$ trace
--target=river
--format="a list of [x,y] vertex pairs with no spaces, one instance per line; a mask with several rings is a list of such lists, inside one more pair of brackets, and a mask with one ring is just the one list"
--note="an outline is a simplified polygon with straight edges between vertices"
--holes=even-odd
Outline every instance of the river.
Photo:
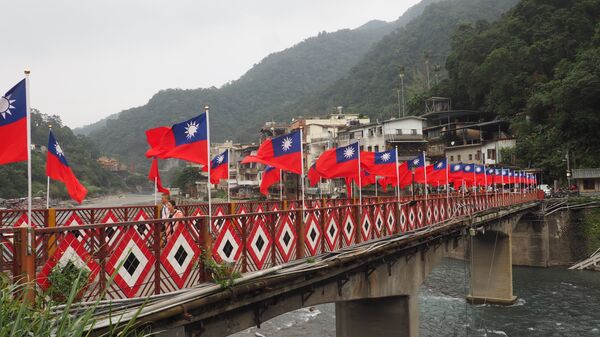
[[[588,271],[569,271],[563,268],[543,268],[513,267],[514,294],[519,298],[514,305],[506,307],[490,305],[469,306],[464,300],[468,271],[464,262],[459,260],[445,259],[428,277],[419,292],[420,326],[421,336],[472,336],[476,337],[513,336],[566,336],[571,337],[600,336],[600,273]],[[307,308],[282,315],[264,323],[260,329],[252,328],[233,335],[237,337],[258,336],[296,337],[305,336],[335,336],[335,311],[333,303]]]
[[96,198],[91,199],[78,207],[109,207],[120,206],[143,205],[150,205],[154,204],[154,194],[123,194],[121,195],[113,195]]

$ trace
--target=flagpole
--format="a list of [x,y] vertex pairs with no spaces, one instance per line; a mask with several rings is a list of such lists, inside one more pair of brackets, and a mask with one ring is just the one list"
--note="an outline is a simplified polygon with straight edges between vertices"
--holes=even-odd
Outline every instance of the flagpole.
[[449,190],[450,186],[449,177],[449,164],[447,156],[445,158],[445,163],[446,169],[445,167],[446,179],[446,183],[447,181],[446,188],[446,193],[447,205],[449,205]]
[[[46,209],[50,208],[49,207],[50,188],[50,178],[51,177],[47,176],[47,196]],[[52,125],[50,124],[48,125],[49,131],[49,137],[52,130]]]
[[358,155],[358,180],[359,200],[359,205],[361,212],[362,210],[362,190],[361,185],[362,187],[362,180],[360,168],[360,164],[361,156],[360,157],[361,152],[360,148],[359,141],[357,141]]
[[230,158],[231,160],[230,153],[230,148],[227,148],[227,202],[230,203]]
[[300,127],[300,141],[301,161],[301,181],[302,185],[301,189],[302,195],[301,193],[302,201],[302,221],[304,221],[305,202],[304,171],[304,161],[303,140],[303,127]]
[[427,177],[427,176],[425,160],[426,156],[426,152],[424,151],[422,152],[423,158],[423,164],[424,180],[425,198],[425,205],[427,205],[428,197]]
[[207,105],[204,107],[206,115],[207,139],[207,156],[208,178],[207,182],[208,200],[208,216],[209,220],[208,224],[209,232],[211,231],[212,223],[212,218],[211,220],[212,215],[211,194],[211,168],[212,164],[211,161],[210,148],[211,150],[210,143],[210,132],[209,111],[210,107]]
[[378,176],[375,176],[375,197],[378,198],[378,190],[377,186]]
[[26,99],[26,114],[27,118],[26,122],[27,126],[27,143],[28,161],[27,163],[28,177],[27,218],[28,233],[27,240],[27,254],[33,254],[33,247],[32,216],[32,169],[31,146],[31,122],[30,99],[30,91],[29,78],[30,70],[27,69],[23,71],[25,75]]
[[157,181],[157,177],[155,177],[154,180],[154,204],[157,205],[158,203],[158,196]]
[[400,186],[399,184],[400,180],[399,176],[398,155],[398,148],[396,144],[395,148],[396,166],[396,184],[397,182],[396,190],[396,194],[398,202],[400,201]]
[[283,173],[282,175],[283,170],[279,169],[280,173],[279,182],[279,191],[280,203],[283,199],[283,179],[282,181]]

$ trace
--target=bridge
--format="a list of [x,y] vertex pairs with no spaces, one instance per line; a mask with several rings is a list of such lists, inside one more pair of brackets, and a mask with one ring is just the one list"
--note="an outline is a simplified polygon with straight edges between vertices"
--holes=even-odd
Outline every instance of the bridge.
[[[307,200],[303,210],[300,201],[268,202],[245,202],[213,205],[210,218],[206,204],[184,205],[180,207],[186,216],[172,223],[159,219],[159,207],[148,206],[35,210],[32,215],[33,228],[20,227],[28,222],[24,210],[0,210],[0,269],[18,278],[33,281],[43,290],[50,286],[49,276],[54,268],[69,262],[89,270],[89,281],[81,300],[83,306],[99,302],[97,329],[101,331],[114,323],[115,314],[127,320],[133,317],[154,331],[165,331],[164,336],[225,336],[261,323],[280,314],[304,307],[324,303],[336,302],[336,330],[338,336],[418,336],[417,290],[433,267],[462,240],[468,238],[471,249],[471,282],[469,302],[513,303],[511,232],[523,215],[532,211],[543,197],[538,190],[518,193],[457,194],[394,198],[365,198],[361,206],[354,200]],[[208,260],[230,263],[232,270],[241,273],[234,285],[226,289],[210,281],[213,276],[205,267]]]

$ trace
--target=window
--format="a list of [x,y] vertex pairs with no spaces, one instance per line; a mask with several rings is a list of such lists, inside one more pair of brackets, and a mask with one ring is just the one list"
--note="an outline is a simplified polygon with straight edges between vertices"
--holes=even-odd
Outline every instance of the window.
[[594,190],[595,188],[595,180],[593,179],[583,179],[583,189],[586,190]]
[[372,128],[370,129],[368,129],[368,136],[371,137],[374,135],[374,129]]
[[417,135],[417,129],[411,129],[411,134],[413,135]]
[[368,146],[367,150],[368,152],[372,152],[372,147],[370,146]]
[[488,149],[487,151],[487,155],[488,159],[492,160],[496,160],[496,150],[494,149]]
[[364,146],[362,145],[360,145],[360,151],[364,151]]
[[450,156],[450,161],[453,162],[454,160],[454,156]]
[[403,134],[402,129],[396,129],[396,134],[398,135],[402,135]]
[[377,130],[378,135],[382,135],[383,133],[382,127],[378,127]]
[[473,158],[472,154],[468,154],[469,161],[472,161],[473,159]]
[[481,152],[480,150],[477,150],[477,153],[475,155],[475,159],[479,161],[480,160]]
[[376,152],[379,152],[379,147],[377,144],[374,148],[375,153]]
[[457,161],[459,161],[460,163],[461,159],[461,155],[457,155]]

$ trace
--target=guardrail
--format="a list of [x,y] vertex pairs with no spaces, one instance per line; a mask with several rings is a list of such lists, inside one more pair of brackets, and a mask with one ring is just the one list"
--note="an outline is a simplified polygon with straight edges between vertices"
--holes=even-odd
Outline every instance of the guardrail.
[[[213,215],[208,218],[206,204],[181,205],[185,218],[174,220],[158,219],[160,212],[158,206],[145,206],[35,210],[33,214],[34,226],[31,237],[35,253],[28,254],[28,229],[19,227],[26,222],[25,211],[7,210],[0,212],[0,241],[1,247],[0,270],[10,273],[15,279],[24,276],[35,280],[41,289],[47,289],[50,285],[48,278],[54,268],[71,262],[90,271],[89,284],[83,295],[83,299],[94,299],[102,296],[110,299],[139,297],[169,292],[208,281],[211,275],[206,275],[201,257],[203,253],[218,262],[229,262],[233,270],[243,273],[262,269],[310,256],[314,256],[374,239],[397,234],[490,208],[506,206],[541,199],[544,195],[535,191],[526,193],[453,195],[449,198],[444,195],[404,197],[398,201],[393,198],[364,198],[362,207],[352,200],[306,200],[306,209],[302,211],[300,202],[250,202],[213,205]],[[111,275],[115,275],[113,283],[109,282]]]

